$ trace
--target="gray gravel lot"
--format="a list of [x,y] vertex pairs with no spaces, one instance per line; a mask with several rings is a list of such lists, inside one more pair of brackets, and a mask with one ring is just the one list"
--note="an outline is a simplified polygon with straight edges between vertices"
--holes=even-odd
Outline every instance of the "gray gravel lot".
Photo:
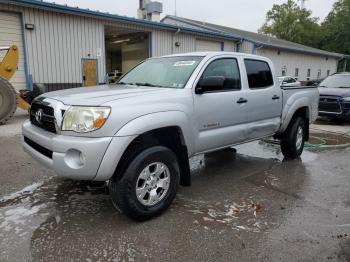
[[[20,144],[20,125],[27,116],[22,111],[9,125],[0,127],[0,261],[350,261],[350,148],[328,149],[307,149],[299,161],[284,161],[278,147],[264,142],[255,142],[237,147],[238,153],[222,151],[191,159],[193,185],[189,188],[180,188],[178,196],[170,210],[160,217],[144,223],[137,223],[128,219],[113,208],[106,187],[95,188],[86,183],[61,179],[29,157],[22,150]],[[350,125],[336,125],[326,122],[320,122],[312,129],[329,131],[350,135]]]

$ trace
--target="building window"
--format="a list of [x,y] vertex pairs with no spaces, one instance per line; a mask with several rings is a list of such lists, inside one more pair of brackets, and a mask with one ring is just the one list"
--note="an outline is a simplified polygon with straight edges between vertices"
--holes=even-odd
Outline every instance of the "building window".
[[296,68],[295,71],[295,77],[298,78],[299,76],[299,68]]
[[327,76],[331,75],[330,74],[330,70],[327,70]]
[[307,72],[307,77],[310,78],[311,76],[311,69],[308,69]]
[[320,79],[321,78],[321,74],[322,74],[320,69],[319,68],[317,75],[317,79]]
[[282,76],[286,76],[287,72],[287,68],[285,65],[282,69]]

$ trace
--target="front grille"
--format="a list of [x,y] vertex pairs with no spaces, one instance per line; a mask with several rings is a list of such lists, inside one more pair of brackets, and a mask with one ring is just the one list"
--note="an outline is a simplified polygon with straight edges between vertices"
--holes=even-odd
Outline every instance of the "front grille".
[[[52,133],[56,133],[54,110],[53,108],[47,105],[40,103],[34,103],[31,105],[30,114],[30,120],[32,124]],[[38,111],[41,111],[41,115],[40,119],[37,118]]]
[[340,113],[341,113],[341,106],[338,98],[326,97],[321,96],[320,98],[319,107],[319,111],[325,112]]
[[24,139],[25,143],[26,143],[34,149],[45,156],[51,159],[53,158],[53,152],[50,150],[38,144],[26,137],[24,137]]

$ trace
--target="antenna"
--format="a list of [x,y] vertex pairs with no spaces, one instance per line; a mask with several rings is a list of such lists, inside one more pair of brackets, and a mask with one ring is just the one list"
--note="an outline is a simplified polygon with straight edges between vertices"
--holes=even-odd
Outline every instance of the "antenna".
[[174,15],[177,16],[177,0],[174,0],[175,4],[175,8]]

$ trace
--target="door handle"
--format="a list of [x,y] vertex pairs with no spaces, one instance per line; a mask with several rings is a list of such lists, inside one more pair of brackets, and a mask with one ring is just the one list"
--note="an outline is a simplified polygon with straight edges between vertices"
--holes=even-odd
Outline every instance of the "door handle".
[[240,98],[237,102],[239,104],[244,104],[248,102],[249,101],[244,98]]
[[272,100],[277,100],[281,98],[277,95],[274,95],[272,98]]

